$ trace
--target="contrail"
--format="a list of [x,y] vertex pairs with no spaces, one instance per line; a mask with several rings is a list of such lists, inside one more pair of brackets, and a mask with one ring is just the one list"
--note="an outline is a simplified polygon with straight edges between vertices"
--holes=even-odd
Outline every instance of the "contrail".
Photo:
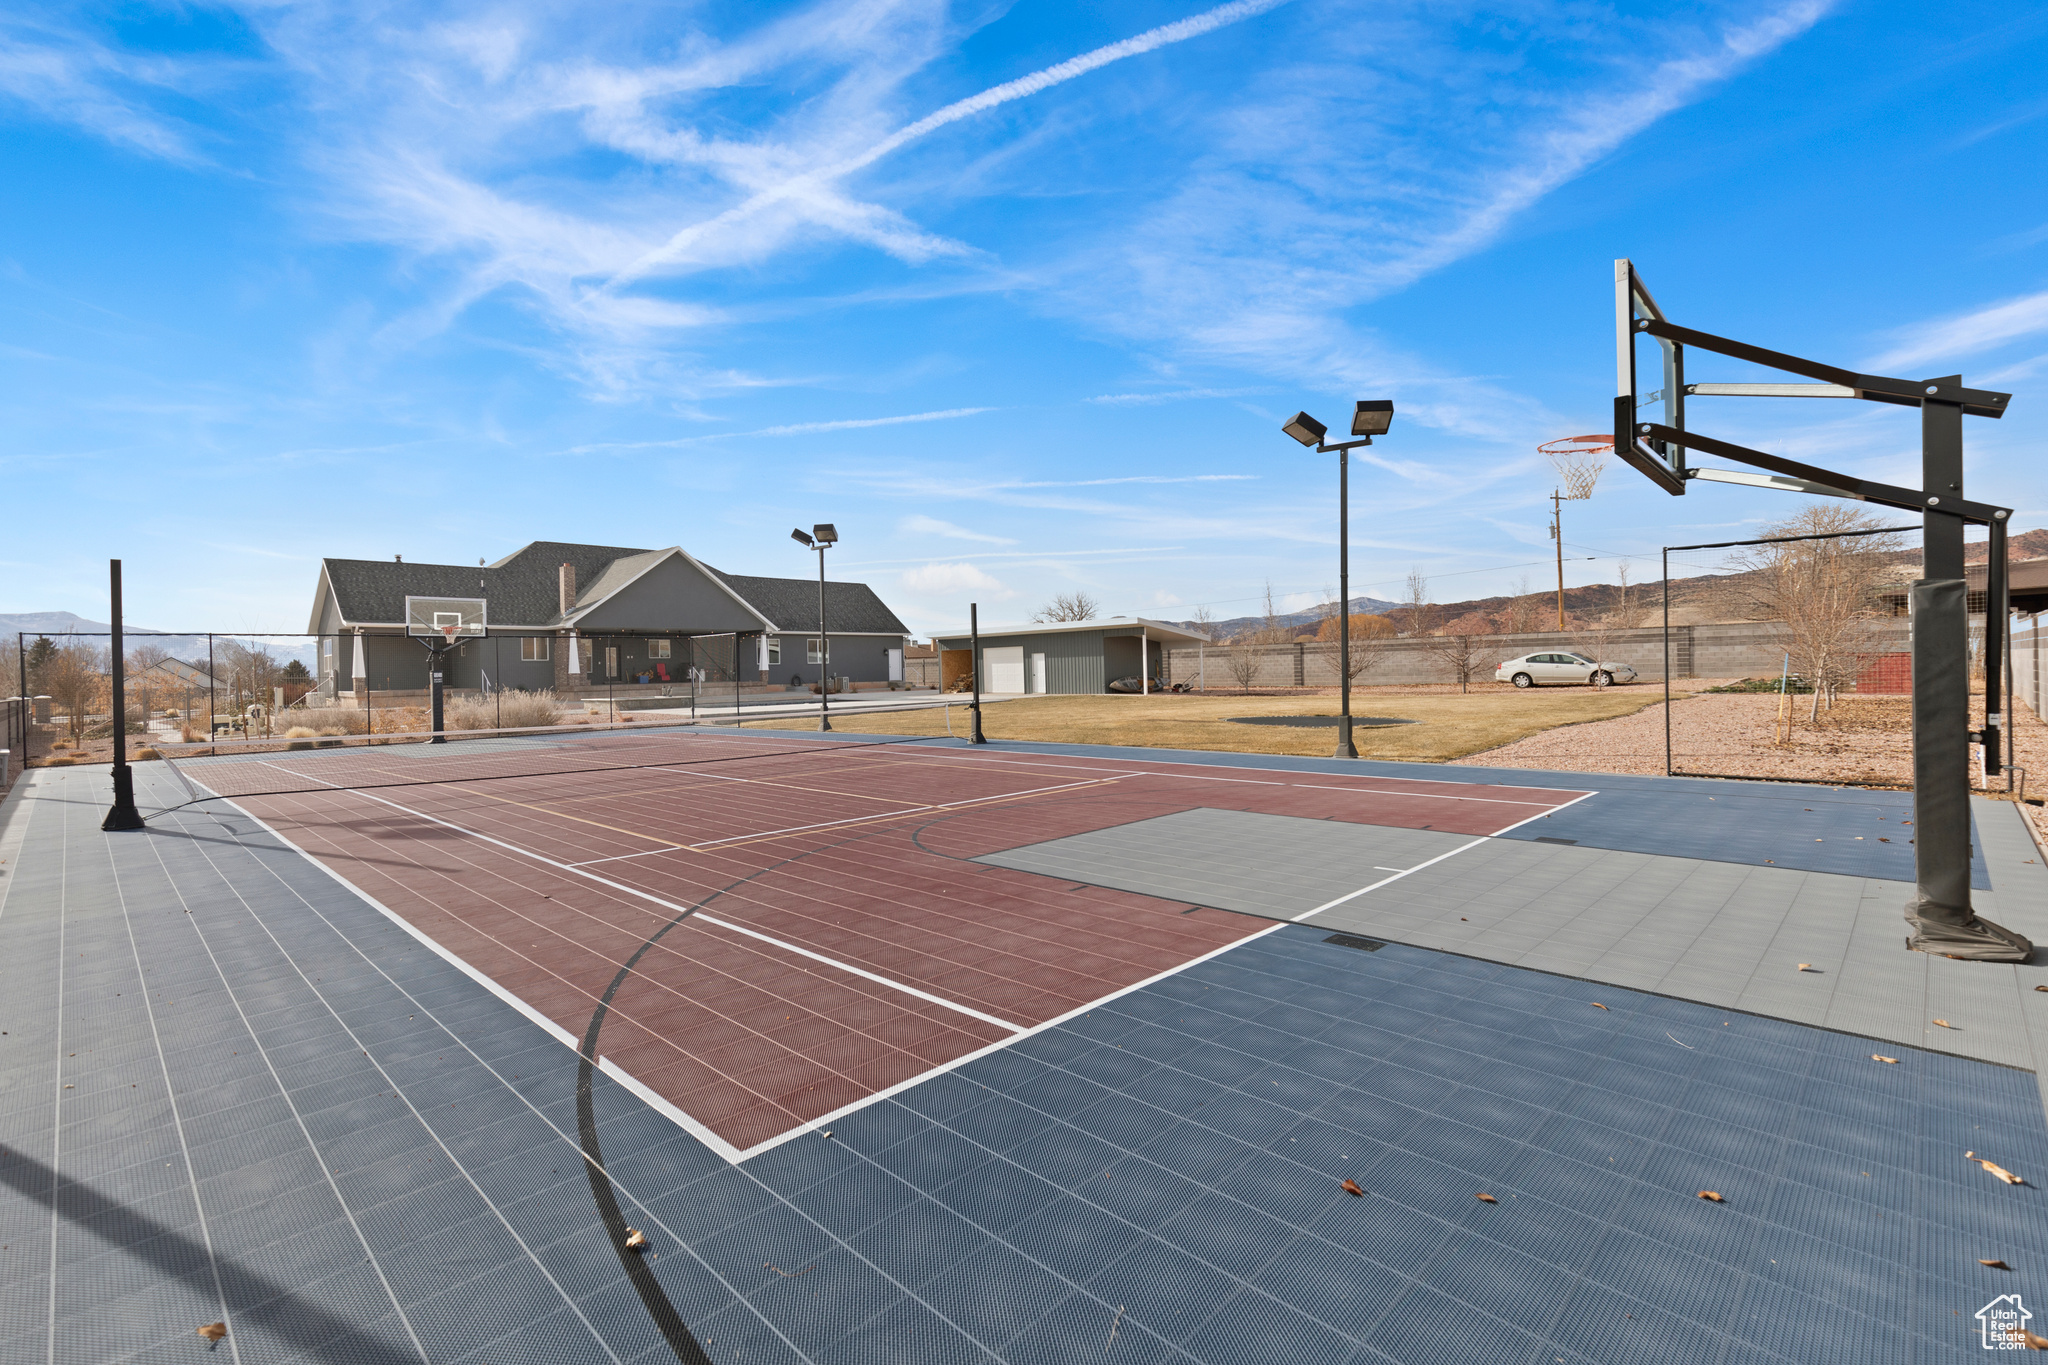
[[815,185],[835,180],[869,165],[901,147],[940,128],[992,108],[1030,96],[1121,60],[1202,35],[1279,7],[1288,0],[1234,0],[1230,3],[1094,50],[955,102],[901,129],[856,156],[832,166],[794,178],[773,189],[763,191],[715,217],[677,232],[667,243],[625,267],[608,282],[607,289],[628,283],[680,254],[711,231],[751,216],[763,208],[794,196]]

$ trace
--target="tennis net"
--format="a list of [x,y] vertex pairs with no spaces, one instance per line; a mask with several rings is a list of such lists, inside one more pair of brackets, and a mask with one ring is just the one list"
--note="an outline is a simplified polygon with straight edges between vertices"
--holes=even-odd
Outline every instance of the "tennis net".
[[563,779],[606,772],[740,763],[829,761],[879,747],[932,744],[930,737],[910,736],[825,742],[769,731],[737,733],[663,723],[626,723],[597,731],[586,725],[500,730],[309,736],[207,741],[159,746],[163,768],[175,778],[176,788],[148,816],[208,801],[396,787],[541,778]]

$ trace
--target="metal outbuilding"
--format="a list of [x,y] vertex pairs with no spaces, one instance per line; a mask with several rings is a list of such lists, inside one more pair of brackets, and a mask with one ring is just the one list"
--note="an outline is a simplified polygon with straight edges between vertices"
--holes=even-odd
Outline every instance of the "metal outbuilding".
[[[1108,692],[1110,682],[1127,677],[1149,676],[1153,687],[1173,680],[1165,676],[1165,648],[1208,643],[1208,636],[1176,625],[1143,618],[1117,617],[1089,621],[984,627],[980,630],[982,691],[992,693],[1094,694]],[[940,652],[942,687],[951,687],[974,671],[968,631],[934,633],[933,639]]]

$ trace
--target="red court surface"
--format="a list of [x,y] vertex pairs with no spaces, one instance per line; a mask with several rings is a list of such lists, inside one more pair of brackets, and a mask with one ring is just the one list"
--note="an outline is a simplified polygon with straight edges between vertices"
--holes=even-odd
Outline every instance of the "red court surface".
[[746,1156],[842,1111],[1268,929],[1258,918],[976,863],[979,855],[1202,807],[1490,835],[1568,803],[1582,792],[890,744],[837,743],[766,737],[666,733],[488,754],[357,749],[335,754],[254,756],[190,766],[191,777],[237,803],[568,1040],[581,1044],[608,989],[613,992],[595,1046],[606,1067],[733,1159]]

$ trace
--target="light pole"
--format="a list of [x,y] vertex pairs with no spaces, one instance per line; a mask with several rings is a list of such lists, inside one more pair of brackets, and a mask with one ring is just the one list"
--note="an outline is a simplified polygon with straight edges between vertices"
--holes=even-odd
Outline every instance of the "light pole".
[[832,730],[829,718],[829,635],[827,630],[826,603],[825,550],[836,543],[837,535],[834,524],[815,524],[809,535],[797,528],[790,534],[800,545],[817,550],[819,570],[820,691],[821,707],[819,728],[822,733]]
[[1394,406],[1392,400],[1361,400],[1356,403],[1352,425],[1353,441],[1323,444],[1328,428],[1302,411],[1283,425],[1283,431],[1301,443],[1321,453],[1335,452],[1339,454],[1340,589],[1339,608],[1341,708],[1335,757],[1358,758],[1352,735],[1348,568],[1348,451],[1354,448],[1372,444],[1372,436],[1387,434],[1393,418]]

